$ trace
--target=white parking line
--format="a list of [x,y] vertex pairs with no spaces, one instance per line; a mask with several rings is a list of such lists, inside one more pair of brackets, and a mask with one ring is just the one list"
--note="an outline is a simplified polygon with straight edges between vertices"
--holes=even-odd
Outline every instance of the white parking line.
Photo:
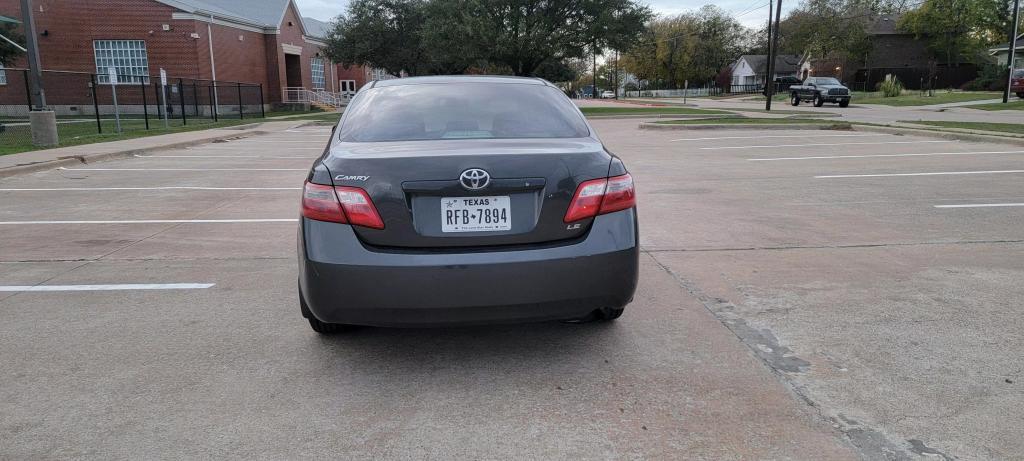
[[932,156],[969,155],[1002,154],[1024,154],[1024,151],[986,151],[982,152],[953,152],[931,153],[886,154],[854,155],[819,156],[797,157],[767,158],[748,158],[747,161],[777,161],[800,160],[833,159],[862,158],[895,157]]
[[935,208],[976,208],[999,207],[1024,207],[1024,203],[990,203],[988,204],[967,204],[945,205],[934,205]]
[[682,138],[669,140],[670,142],[679,141],[715,140],[732,139],[751,139],[774,138],[796,138],[819,137],[862,137],[893,136],[888,134],[816,134],[814,135],[777,135],[755,136],[736,136],[714,137],[688,138]]
[[142,158],[175,158],[196,159],[219,158],[235,158],[258,159],[304,159],[311,160],[317,157],[309,156],[277,156],[237,155],[233,156],[225,155],[139,155],[137,154],[133,157]]
[[734,146],[714,147],[702,147],[701,150],[742,149],[796,147],[816,147],[839,146],[864,145],[908,144],[941,143],[945,143],[958,142],[953,140],[934,140],[930,141],[898,141],[880,142],[828,143],[799,144],[777,145]]
[[84,187],[70,188],[0,188],[0,192],[37,192],[60,191],[139,191],[162,190],[210,190],[214,191],[229,190],[242,190],[261,191],[266,190],[270,191],[287,190],[301,190],[301,187],[214,187],[192,186],[159,186],[157,187],[100,187],[88,188]]
[[826,175],[814,176],[815,179],[853,178],[886,177],[926,176],[941,175],[961,175],[984,174],[1024,173],[1024,170],[991,170],[989,171],[970,171],[948,172],[934,172],[912,173],[894,173],[872,174],[838,175]]
[[171,283],[167,284],[116,284],[94,285],[46,285],[24,286],[0,286],[0,292],[49,292],[72,291],[109,291],[132,290],[170,290],[193,289],[205,289],[213,287],[215,283]]
[[60,167],[59,170],[72,171],[309,171],[309,168],[72,168]]
[[282,219],[205,219],[183,220],[96,220],[68,221],[0,221],[0,225],[45,225],[58,224],[62,225],[85,224],[168,224],[191,223],[213,224],[230,223],[289,223],[298,221],[298,218],[286,218]]

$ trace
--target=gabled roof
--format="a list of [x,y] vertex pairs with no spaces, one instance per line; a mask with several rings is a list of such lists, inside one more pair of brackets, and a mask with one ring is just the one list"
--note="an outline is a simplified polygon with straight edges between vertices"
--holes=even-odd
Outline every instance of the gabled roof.
[[[281,24],[289,6],[293,6],[298,11],[292,0],[155,0],[159,2],[187,12],[199,15],[212,15],[218,19],[228,20],[242,24],[267,29],[278,29]],[[305,35],[317,38],[325,37],[327,29],[326,23],[302,16],[300,20]]]
[[[801,61],[801,55],[776,55],[775,70],[776,73],[781,73],[796,72],[799,68]],[[745,60],[755,73],[762,74],[767,72],[768,62],[767,55],[742,55],[738,60]]]
[[302,22],[304,23],[306,34],[311,37],[321,38],[325,38],[329,35],[330,26],[328,23],[309,17],[302,17]]

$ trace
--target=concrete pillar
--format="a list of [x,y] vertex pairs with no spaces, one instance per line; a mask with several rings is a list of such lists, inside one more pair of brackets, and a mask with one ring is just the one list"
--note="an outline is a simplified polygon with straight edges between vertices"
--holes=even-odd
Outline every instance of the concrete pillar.
[[51,111],[31,111],[29,114],[33,145],[39,147],[56,147],[59,143],[55,112]]

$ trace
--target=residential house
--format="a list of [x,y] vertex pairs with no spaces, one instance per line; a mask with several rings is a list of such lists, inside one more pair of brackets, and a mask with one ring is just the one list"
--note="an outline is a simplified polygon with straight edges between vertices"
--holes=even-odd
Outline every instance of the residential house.
[[[75,0],[35,0],[34,13],[42,68],[46,71],[95,72],[98,85],[106,83],[107,69],[113,67],[132,84],[146,83],[162,69],[172,78],[237,82],[261,86],[265,105],[289,102],[289,88],[333,92],[358,88],[351,78],[340,79],[338,67],[325,56],[327,24],[301,15],[293,0]],[[74,92],[63,99],[81,101],[82,84],[77,81],[70,85],[47,84],[48,104],[61,105],[61,91]],[[0,82],[0,105],[24,101],[24,93]],[[0,14],[14,18],[21,17],[20,0],[0,0]],[[7,68],[26,67],[23,57],[20,62],[6,63]],[[14,72],[8,71],[8,81]]]
[[922,86],[945,87],[957,87],[977,77],[977,68],[962,56],[957,56],[952,63],[939,63],[928,49],[928,39],[900,29],[898,15],[884,14],[876,17],[867,29],[872,48],[864,59],[852,59],[841,53],[831,53],[825,56],[810,56],[801,66],[800,77],[825,76],[838,78],[856,91],[870,91],[888,75],[894,75],[902,81],[906,87],[916,89]]
[[[767,55],[742,55],[730,67],[731,77],[730,92],[751,92],[760,91],[765,84],[768,71],[768,60]],[[801,55],[780,55],[776,57],[774,73],[771,80],[782,77],[793,77],[797,75],[801,62]]]
[[[1015,42],[1014,67],[1015,69],[1024,68],[1024,33],[1016,37]],[[1001,65],[1005,65],[1007,61],[1009,52],[1009,43],[1005,43],[989,49],[990,55]]]

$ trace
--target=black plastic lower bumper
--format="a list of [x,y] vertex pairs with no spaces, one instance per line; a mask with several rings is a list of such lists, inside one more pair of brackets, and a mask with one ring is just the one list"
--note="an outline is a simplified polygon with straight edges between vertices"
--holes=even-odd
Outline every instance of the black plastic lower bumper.
[[496,323],[578,318],[604,307],[622,307],[631,300],[637,284],[639,255],[636,213],[632,209],[596,217],[586,238],[571,244],[541,248],[436,253],[388,251],[374,251],[361,243],[350,226],[303,219],[300,234],[300,290],[311,314],[322,322],[384,326],[409,326]]

